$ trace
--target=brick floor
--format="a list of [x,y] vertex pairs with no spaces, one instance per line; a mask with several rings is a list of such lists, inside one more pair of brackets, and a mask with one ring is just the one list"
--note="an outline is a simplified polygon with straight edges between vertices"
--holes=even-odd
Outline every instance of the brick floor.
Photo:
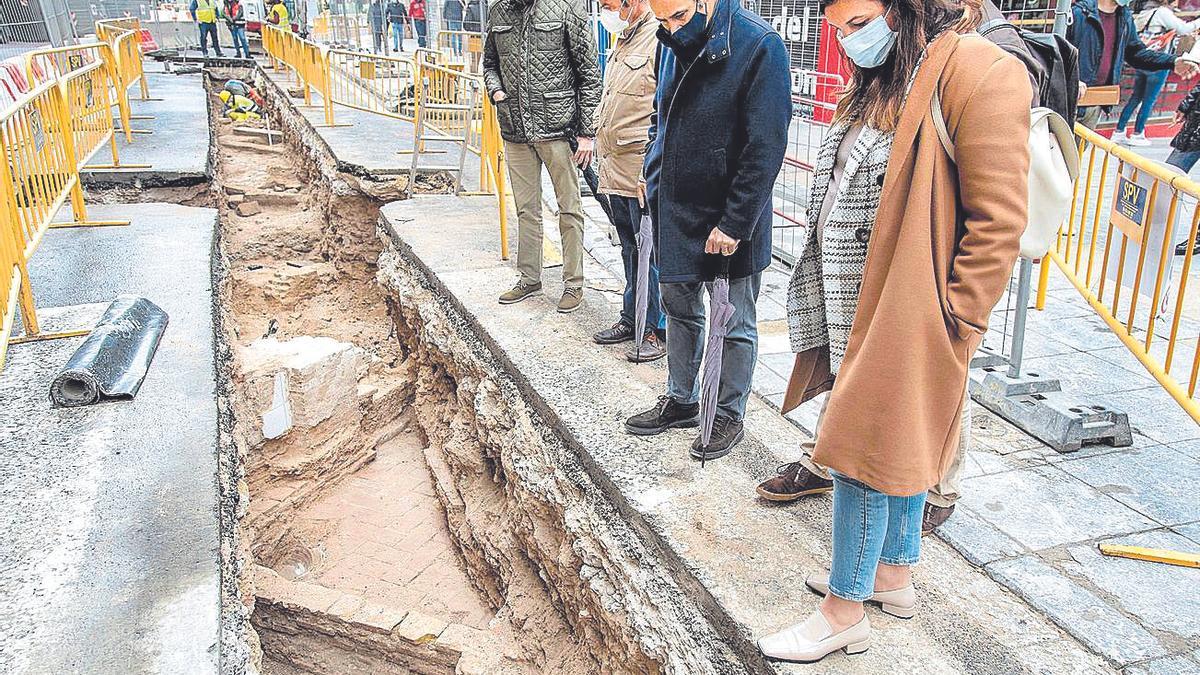
[[485,629],[494,614],[475,592],[462,569],[445,524],[445,518],[430,481],[417,437],[400,436],[379,448],[376,460],[344,480],[320,501],[306,507],[297,515],[294,526],[297,532],[326,533],[316,546],[323,549],[325,561],[303,580],[354,593],[450,621]]

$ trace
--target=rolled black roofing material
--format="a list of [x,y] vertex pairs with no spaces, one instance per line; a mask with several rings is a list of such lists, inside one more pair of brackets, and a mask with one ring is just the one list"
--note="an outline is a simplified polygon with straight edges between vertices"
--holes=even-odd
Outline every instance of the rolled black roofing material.
[[163,310],[147,299],[130,295],[116,297],[100,320],[51,384],[50,397],[55,407],[77,407],[114,399],[132,399],[137,393],[152,361],[169,318]]

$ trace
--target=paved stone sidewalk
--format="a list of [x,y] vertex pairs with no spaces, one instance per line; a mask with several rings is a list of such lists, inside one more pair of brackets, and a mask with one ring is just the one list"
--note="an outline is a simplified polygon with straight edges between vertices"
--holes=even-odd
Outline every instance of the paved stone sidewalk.
[[[1055,269],[1051,276],[1051,301],[1045,312],[1030,312],[1026,353],[1028,370],[1056,377],[1085,400],[1128,412],[1136,433],[1132,448],[1091,447],[1063,456],[977,404],[973,409],[973,443],[964,473],[963,493],[955,515],[937,534],[960,553],[1113,664],[1131,673],[1200,673],[1200,598],[1180,590],[1200,583],[1196,570],[1100,556],[1096,544],[1104,541],[1200,553],[1200,429],[1156,383]],[[765,272],[759,306],[760,355],[753,390],[778,409],[793,359],[787,336],[785,303],[789,271],[774,266]],[[585,247],[615,279],[593,282],[599,288],[621,287],[621,260],[598,204],[586,197]],[[806,432],[812,430],[819,404],[812,401],[786,417]],[[1003,347],[1006,295],[993,319],[988,345]],[[615,315],[621,299],[618,293],[604,293]],[[547,233],[557,237],[553,224],[547,208]]]

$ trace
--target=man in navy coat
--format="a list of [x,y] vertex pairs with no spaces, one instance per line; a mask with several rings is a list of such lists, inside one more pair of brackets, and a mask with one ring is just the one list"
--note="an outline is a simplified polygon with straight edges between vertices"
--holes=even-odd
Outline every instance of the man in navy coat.
[[730,281],[730,300],[736,308],[724,346],[716,419],[708,447],[697,438],[690,452],[695,459],[723,457],[743,436],[743,419],[757,353],[756,308],[762,272],[771,262],[772,190],[785,154],[792,111],[788,55],[781,37],[759,16],[743,8],[737,0],[650,0],[651,8],[661,25],[657,38],[664,44],[645,168],[647,204],[655,224],[662,299],[667,318],[668,390],[654,407],[627,420],[628,432],[646,436],[698,424],[699,374],[705,339],[705,291],[727,264]]

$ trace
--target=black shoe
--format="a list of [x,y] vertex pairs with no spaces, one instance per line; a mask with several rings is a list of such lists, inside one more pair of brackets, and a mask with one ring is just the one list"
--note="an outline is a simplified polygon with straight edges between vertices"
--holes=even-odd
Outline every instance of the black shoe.
[[[1188,251],[1187,246],[1187,240],[1178,244],[1175,249],[1175,255],[1180,256],[1186,255]],[[1200,237],[1198,237],[1193,249],[1193,255],[1200,255]]]
[[707,446],[702,446],[701,438],[697,437],[692,446],[690,454],[693,459],[707,461],[723,457],[731,452],[733,447],[744,438],[743,422],[721,415],[717,415],[714,420],[710,441]]
[[632,340],[634,333],[634,327],[622,321],[619,321],[611,327],[598,332],[593,335],[593,339],[595,343],[605,345],[616,344]]
[[669,396],[660,396],[655,407],[645,412],[636,415],[626,420],[625,427],[627,432],[636,435],[655,435],[672,428],[688,428],[698,426],[699,404],[684,405],[677,402]]
[[635,345],[630,345],[626,351],[626,357],[628,361],[635,363],[641,363],[654,361],[663,357],[666,355],[666,346],[654,331],[650,331],[645,335],[639,348],[635,350]]

